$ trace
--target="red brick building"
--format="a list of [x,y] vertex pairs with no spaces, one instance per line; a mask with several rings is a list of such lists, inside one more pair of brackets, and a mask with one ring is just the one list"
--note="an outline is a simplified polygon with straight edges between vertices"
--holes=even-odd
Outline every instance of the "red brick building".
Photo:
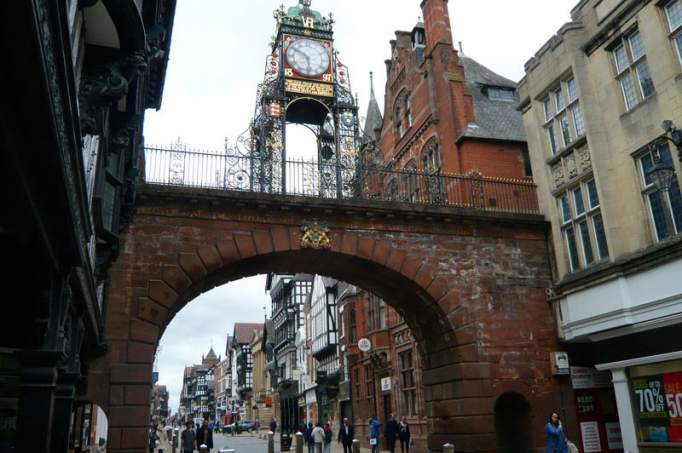
[[[368,418],[375,414],[383,424],[393,412],[399,420],[403,415],[407,417],[416,451],[424,451],[427,447],[427,430],[423,388],[421,384],[421,359],[410,330],[398,313],[378,297],[364,290],[360,290],[352,296],[345,298],[339,304],[341,323],[340,342],[346,354],[342,361],[347,368],[342,374],[348,378],[340,385],[346,387],[343,392],[352,406],[352,411],[345,411],[344,415],[352,419],[356,435],[364,444],[368,442]],[[359,339],[369,340],[372,349],[366,352],[360,351],[358,344]]]
[[[495,179],[529,179],[531,175],[524,130],[520,113],[516,109],[516,84],[483,66],[472,59],[459,54],[453,47],[447,0],[423,0],[422,5],[424,21],[417,24],[411,32],[396,31],[396,39],[391,41],[392,58],[386,61],[387,79],[384,103],[384,118],[380,119],[378,106],[370,105],[365,136],[376,140],[381,154],[373,157],[391,170],[423,172],[429,174],[468,175],[474,174]],[[421,190],[433,191],[429,188],[408,183],[395,183],[401,195],[412,198]],[[454,192],[448,188],[447,193],[451,199]],[[388,181],[389,191],[392,182]]]

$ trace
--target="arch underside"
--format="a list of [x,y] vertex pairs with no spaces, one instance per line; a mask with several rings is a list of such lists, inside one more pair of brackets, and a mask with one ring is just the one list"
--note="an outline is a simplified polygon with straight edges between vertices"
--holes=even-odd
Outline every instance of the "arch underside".
[[312,214],[301,212],[263,213],[262,208],[219,209],[184,203],[147,201],[140,206],[114,267],[107,300],[107,334],[109,352],[90,373],[88,397],[110,411],[111,452],[144,451],[148,418],[148,400],[152,363],[159,339],[175,314],[200,294],[236,279],[269,272],[318,274],[345,281],[377,294],[402,315],[415,337],[422,359],[422,372],[430,448],[436,452],[446,442],[455,442],[459,451],[490,452],[495,450],[494,401],[511,383],[520,385],[532,406],[539,398],[545,402],[555,389],[549,370],[549,350],[556,348],[551,314],[546,304],[544,289],[549,280],[544,227],[499,224],[488,221],[463,221],[450,225],[434,225],[433,221],[379,220],[366,217],[350,218],[347,213],[326,213],[331,250],[301,249],[301,226]]

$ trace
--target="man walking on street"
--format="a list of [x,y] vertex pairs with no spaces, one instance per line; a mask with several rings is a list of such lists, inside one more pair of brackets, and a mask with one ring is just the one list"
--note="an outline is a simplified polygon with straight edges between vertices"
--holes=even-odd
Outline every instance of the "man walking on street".
[[273,416],[270,422],[270,431],[274,433],[276,432],[277,425],[276,421]]
[[322,427],[320,422],[318,422],[312,432],[311,436],[313,440],[314,444],[314,453],[323,453],[323,445],[325,438],[325,433]]
[[312,422],[309,422],[304,434],[304,440],[305,442],[308,446],[308,453],[315,453],[314,450],[314,441],[312,437],[313,427],[313,426]]
[[203,420],[203,426],[197,429],[196,438],[196,442],[197,450],[200,450],[200,445],[206,445],[209,453],[213,447],[213,433],[211,429],[209,429],[209,425],[207,420]]
[[390,453],[395,453],[395,449],[396,439],[399,433],[399,424],[395,418],[394,414],[391,414],[389,419],[386,424],[385,429],[385,436],[386,446]]
[[379,430],[382,424],[377,420],[375,416],[372,416],[369,421],[370,439],[370,446],[372,453],[378,453],[379,450],[378,445]]
[[182,431],[181,438],[181,447],[184,453],[193,453],[195,448],[196,440],[196,436],[192,428],[192,422],[186,422],[186,427],[184,431]]
[[353,428],[350,424],[348,418],[344,418],[343,423],[339,431],[338,438],[338,442],[342,444],[344,453],[352,453],[352,442],[354,438],[354,433]]

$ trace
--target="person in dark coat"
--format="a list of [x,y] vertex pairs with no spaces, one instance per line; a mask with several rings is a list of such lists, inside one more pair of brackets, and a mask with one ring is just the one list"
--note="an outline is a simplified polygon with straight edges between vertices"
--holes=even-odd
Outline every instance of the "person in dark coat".
[[154,453],[156,446],[157,441],[159,441],[159,435],[158,435],[156,426],[153,423],[150,427],[149,438],[149,451],[150,453]]
[[197,429],[196,436],[196,449],[199,450],[201,445],[207,445],[209,453],[213,447],[213,431],[209,428],[207,420],[204,420],[202,426]]
[[399,425],[399,436],[401,448],[401,453],[409,453],[410,441],[411,435],[409,425],[405,416],[403,416]]
[[308,452],[311,453],[315,453],[314,448],[315,450],[315,444],[314,440],[312,436],[313,428],[313,423],[309,422],[307,427],[304,433],[304,440],[305,442],[308,446]]
[[196,434],[192,428],[192,422],[188,421],[186,424],[186,429],[182,431],[181,438],[181,446],[183,453],[193,453],[196,442]]
[[338,442],[343,445],[344,453],[352,453],[352,442],[354,438],[354,433],[353,426],[349,422],[348,418],[344,418],[343,423],[339,430],[338,438]]
[[270,424],[270,431],[274,433],[276,432],[277,424],[275,419],[273,418],[272,417]]
[[390,414],[390,419],[386,422],[384,436],[385,436],[386,446],[390,453],[395,453],[395,449],[396,439],[398,438],[399,430],[399,425],[396,419],[394,414]]

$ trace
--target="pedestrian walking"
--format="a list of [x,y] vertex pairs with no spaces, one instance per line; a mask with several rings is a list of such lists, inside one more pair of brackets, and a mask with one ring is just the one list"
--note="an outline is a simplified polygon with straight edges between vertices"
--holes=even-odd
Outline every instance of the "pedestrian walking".
[[308,447],[308,453],[315,453],[314,448],[314,442],[312,436],[313,429],[313,425],[312,422],[309,422],[307,427],[304,433],[304,440]]
[[411,435],[409,425],[405,416],[403,416],[400,423],[399,428],[399,436],[401,449],[401,453],[409,453],[410,442],[411,440]]
[[196,442],[196,435],[192,427],[192,422],[188,421],[185,426],[187,427],[182,431],[181,438],[181,447],[184,453],[193,453],[195,448]]
[[276,420],[272,417],[270,423],[270,431],[274,433],[276,432],[277,425]]
[[325,439],[325,432],[320,422],[318,421],[315,426],[311,434],[314,444],[314,453],[323,453],[323,446]]
[[156,426],[153,424],[151,424],[149,434],[149,453],[154,453],[154,451],[160,438],[159,437]]
[[328,421],[324,426],[323,428],[325,436],[324,439],[324,453],[331,453],[331,446],[333,438],[333,433],[330,425]]
[[399,432],[399,425],[396,419],[394,414],[390,414],[389,420],[386,422],[384,434],[385,438],[386,447],[390,453],[395,453],[395,448],[396,440],[398,436]]
[[342,444],[344,453],[352,453],[352,444],[354,437],[354,433],[353,426],[349,422],[349,418],[344,418],[343,423],[339,430],[337,441]]
[[555,412],[551,414],[549,421],[545,427],[546,441],[546,453],[568,453],[568,447],[565,432],[558,413]]
[[370,446],[372,453],[378,453],[378,444],[379,430],[382,424],[377,420],[375,416],[373,416],[369,419],[370,441]]
[[213,431],[209,428],[209,424],[207,420],[204,420],[201,427],[197,428],[196,437],[196,441],[197,449],[199,450],[201,445],[206,445],[209,453],[213,447]]

